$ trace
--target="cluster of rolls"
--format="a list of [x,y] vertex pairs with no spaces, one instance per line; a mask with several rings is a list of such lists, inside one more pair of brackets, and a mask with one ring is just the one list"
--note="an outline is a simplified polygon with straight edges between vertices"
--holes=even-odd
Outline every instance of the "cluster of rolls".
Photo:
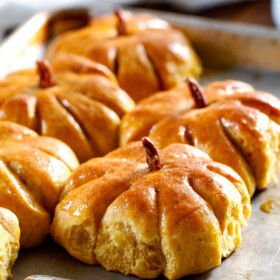
[[134,15],[117,9],[114,14],[94,18],[87,27],[60,35],[48,47],[45,60],[38,61],[36,68],[18,71],[7,76],[0,84],[0,206],[10,210],[0,208],[0,279],[7,279],[20,247],[29,248],[40,245],[50,231],[54,240],[80,261],[89,264],[100,264],[107,269],[146,278],[154,278],[161,274],[170,279],[177,279],[185,275],[201,273],[220,264],[222,258],[230,255],[241,243],[241,228],[250,216],[250,198],[257,189],[264,189],[275,180],[279,167],[280,101],[270,94],[257,91],[249,85],[239,81],[225,81],[213,83],[203,88],[194,80],[201,72],[201,63],[186,37],[161,19],[145,14]]

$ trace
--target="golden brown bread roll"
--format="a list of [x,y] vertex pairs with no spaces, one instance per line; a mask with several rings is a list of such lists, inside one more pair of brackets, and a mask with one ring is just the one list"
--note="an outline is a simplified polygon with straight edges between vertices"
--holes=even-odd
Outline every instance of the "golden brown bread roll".
[[[164,118],[170,116],[177,115],[193,108],[194,104],[193,98],[192,98],[187,84],[184,83],[167,91],[162,91],[140,101],[133,110],[125,115],[122,120],[120,130],[120,145],[123,146],[128,143],[134,141],[141,140],[141,137],[148,136],[153,126]],[[209,104],[211,103],[224,98],[241,99],[239,98],[248,99],[251,104],[254,99],[256,104],[258,99],[263,100],[264,105],[262,107],[269,105],[271,97],[266,100],[259,95],[250,94],[254,89],[249,85],[240,81],[229,80],[225,81],[214,82],[203,88]]]
[[11,269],[15,262],[17,258],[19,249],[20,229],[17,217],[10,211],[4,208],[0,208],[0,280],[5,280],[11,277]]
[[21,239],[20,237],[21,248],[27,248],[39,245],[45,238],[48,233],[54,209],[57,203],[60,194],[63,181],[67,179],[73,169],[78,166],[77,158],[70,148],[60,141],[56,139],[47,137],[41,137],[31,130],[27,128],[11,122],[0,121],[0,206],[9,209],[18,217],[21,230]]
[[[149,136],[161,149],[173,143],[184,143],[193,145],[210,155],[212,159],[227,165],[234,169],[242,178],[246,184],[249,192],[252,197],[256,189],[265,189],[269,183],[276,181],[276,175],[279,168],[279,160],[280,118],[280,102],[277,98],[265,93],[255,91],[246,93],[235,93],[227,100],[228,96],[222,96],[225,100],[218,101],[202,109],[196,109],[174,116],[166,118],[155,125]],[[218,94],[215,90],[214,94]]]
[[221,263],[221,258],[229,255],[241,242],[241,229],[250,215],[250,199],[245,185],[242,180],[231,168],[212,161],[206,154],[190,146],[181,144],[173,144],[158,152],[149,139],[142,139],[146,150],[148,166],[145,162],[145,153],[141,142],[135,142],[114,151],[102,158],[95,158],[78,167],[67,181],[59,203],[56,209],[51,231],[52,238],[74,257],[88,264],[99,263],[108,270],[120,271],[125,274],[134,274],[142,278],[156,278],[161,272],[169,279],[177,279],[185,275],[201,273]]
[[134,102],[124,91],[119,88],[113,74],[104,66],[73,54],[59,54],[52,62],[52,71],[46,62],[39,62],[37,69],[25,70],[10,74],[0,84],[0,119],[16,122],[31,128],[41,135],[54,137],[63,141],[73,149],[80,161],[84,161],[95,156],[104,155],[118,146],[118,138],[120,117],[134,107]]
[[121,28],[118,28],[117,17],[113,15],[94,19],[92,25],[76,31],[71,31],[58,37],[54,42],[50,44],[46,57],[50,60],[58,53],[63,52],[69,52],[82,55],[107,66],[111,71],[115,73],[121,87],[136,101],[140,100],[160,90],[168,89],[182,82],[185,77],[197,77],[201,72],[201,68],[199,60],[190,43],[181,32],[173,29],[165,22],[152,16],[142,15],[134,15],[125,12],[123,16],[120,12],[118,15],[120,22]]

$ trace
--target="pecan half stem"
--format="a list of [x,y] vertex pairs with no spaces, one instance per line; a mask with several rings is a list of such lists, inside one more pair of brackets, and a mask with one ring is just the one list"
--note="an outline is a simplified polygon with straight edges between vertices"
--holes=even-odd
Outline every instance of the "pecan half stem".
[[128,34],[127,31],[127,27],[126,22],[124,18],[124,14],[122,9],[120,7],[116,7],[118,8],[115,8],[114,13],[117,18],[117,28],[118,36],[123,36]]
[[159,170],[163,167],[162,166],[158,151],[154,144],[148,137],[143,137],[142,140],[143,147],[145,148],[146,154],[146,160],[149,167],[150,171]]
[[50,87],[54,85],[53,79],[53,75],[51,69],[51,67],[48,61],[46,60],[41,60],[43,61],[38,61],[36,62],[37,66],[37,72],[39,76],[39,87],[42,88],[46,88]]
[[206,96],[199,84],[195,79],[191,78],[187,78],[186,81],[188,87],[193,98],[195,102],[195,107],[198,108],[203,108],[207,106],[208,104]]

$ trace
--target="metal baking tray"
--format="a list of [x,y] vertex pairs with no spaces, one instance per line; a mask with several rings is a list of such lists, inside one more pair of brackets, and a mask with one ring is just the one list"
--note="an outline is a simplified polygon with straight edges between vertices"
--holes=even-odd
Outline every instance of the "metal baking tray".
[[[200,80],[203,85],[216,80],[231,79],[238,79],[249,83],[258,89],[273,93],[280,98],[280,33],[276,29],[263,27],[210,20],[171,13],[153,11],[153,13],[167,20],[180,29],[188,36],[202,59],[205,70]],[[223,260],[221,265],[201,275],[185,277],[181,279],[215,280],[220,279],[236,280],[247,279],[265,279],[276,280],[280,279],[280,189],[277,184],[264,191],[256,193],[252,201],[252,214],[247,226],[242,231],[243,241],[240,247],[229,257]],[[94,6],[82,9],[38,13],[13,33],[3,44],[0,48],[0,77],[4,76],[13,70],[33,66],[36,60],[43,57],[45,48],[50,38],[66,30],[84,26],[90,17],[105,12],[111,12],[113,7],[109,5],[99,7]],[[132,276],[126,277],[119,273],[113,272],[107,272],[100,266],[89,266],[81,263],[70,256],[61,248],[54,243],[49,237],[43,245],[33,249],[21,251],[13,270],[14,280],[21,280],[32,274],[40,274],[79,280],[102,279],[107,280],[130,280],[139,278]],[[261,204],[270,199],[276,200],[275,208],[269,214],[260,210]],[[165,279],[161,275],[158,279]]]

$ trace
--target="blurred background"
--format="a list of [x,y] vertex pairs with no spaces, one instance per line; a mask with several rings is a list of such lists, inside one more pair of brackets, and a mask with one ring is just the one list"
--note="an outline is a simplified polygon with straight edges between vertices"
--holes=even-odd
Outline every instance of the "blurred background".
[[109,5],[129,5],[135,7],[147,8],[152,9],[177,12],[187,14],[200,16],[208,18],[212,18],[232,21],[276,27],[280,28],[280,0],[194,0],[167,0],[163,1],[157,0],[102,0],[57,0],[53,1],[39,0],[0,0],[0,39],[11,32],[17,26],[34,14],[41,11],[75,7],[92,6]]

